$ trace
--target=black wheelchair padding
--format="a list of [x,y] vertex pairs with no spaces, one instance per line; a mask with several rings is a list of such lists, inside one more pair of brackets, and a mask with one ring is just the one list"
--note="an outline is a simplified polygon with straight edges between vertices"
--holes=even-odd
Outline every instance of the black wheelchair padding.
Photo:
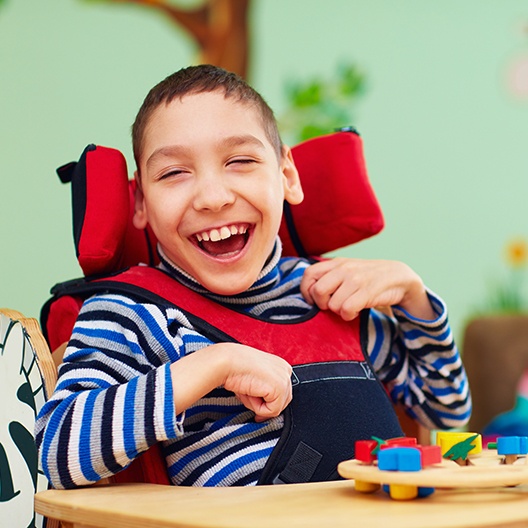
[[281,437],[267,463],[258,484],[275,484],[338,480],[337,466],[342,461],[354,458],[355,440],[368,439],[374,436],[384,439],[404,436],[388,396],[366,362],[347,361],[294,366],[293,385],[293,399],[284,412],[285,423]]

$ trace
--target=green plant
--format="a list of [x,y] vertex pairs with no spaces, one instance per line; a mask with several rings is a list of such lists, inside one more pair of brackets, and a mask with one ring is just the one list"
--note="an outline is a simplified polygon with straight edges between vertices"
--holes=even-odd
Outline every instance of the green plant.
[[489,297],[482,307],[476,310],[479,314],[488,313],[494,313],[515,314],[528,312],[528,305],[525,298],[523,289],[525,276],[528,264],[528,242],[520,237],[509,242],[505,248],[505,258],[507,265],[507,274],[500,280],[496,280],[491,283]]
[[357,102],[365,90],[365,77],[358,67],[352,64],[342,64],[338,66],[336,74],[330,80],[316,77],[306,81],[289,81],[286,85],[286,94],[289,104],[287,109],[278,120],[281,133],[288,137],[288,142],[295,143],[320,135],[329,133],[339,128],[353,124],[354,113]]

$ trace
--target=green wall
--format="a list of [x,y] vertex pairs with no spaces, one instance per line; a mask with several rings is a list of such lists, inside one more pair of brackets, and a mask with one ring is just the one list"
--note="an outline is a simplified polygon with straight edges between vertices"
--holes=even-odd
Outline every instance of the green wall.
[[[253,45],[251,80],[280,115],[285,106],[284,87],[286,80],[332,74],[340,61],[355,61],[367,75],[368,89],[358,108],[356,124],[364,139],[370,176],[385,213],[387,226],[382,234],[342,252],[357,257],[400,259],[409,263],[448,303],[455,329],[460,333],[467,315],[486,295],[488,280],[503,271],[502,248],[513,235],[528,236],[528,96],[516,96],[507,84],[511,61],[528,56],[528,4],[523,0],[254,0],[251,19]],[[37,318],[51,284],[79,275],[72,246],[69,188],[61,185],[53,172],[58,165],[76,158],[89,142],[120,148],[130,162],[129,127],[145,94],[156,81],[194,60],[194,46],[184,33],[155,12],[133,6],[93,3],[81,0],[5,0],[0,3],[0,304]]]

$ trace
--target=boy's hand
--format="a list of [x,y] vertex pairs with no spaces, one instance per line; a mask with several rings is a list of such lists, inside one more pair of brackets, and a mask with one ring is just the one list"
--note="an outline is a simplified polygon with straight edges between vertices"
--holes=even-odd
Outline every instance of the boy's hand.
[[301,284],[301,291],[306,300],[324,310],[328,309],[338,314],[345,320],[353,320],[363,308],[399,305],[414,317],[426,320],[434,320],[436,316],[428,299],[424,285],[419,276],[409,267],[402,262],[379,260],[365,260],[342,258],[336,258],[315,263],[306,269]]
[[227,352],[230,356],[228,372],[223,384],[224,388],[234,393],[247,408],[255,412],[255,421],[263,421],[279,415],[292,400],[292,387],[291,380],[292,368],[286,361],[279,357],[244,345],[226,343],[221,346],[229,347]]
[[246,407],[256,413],[255,421],[263,421],[279,415],[292,400],[292,386],[291,381],[292,367],[280,357],[238,343],[218,343],[196,351],[183,357],[171,365],[171,373],[175,408],[177,413],[182,412],[216,387],[222,386],[236,395]]

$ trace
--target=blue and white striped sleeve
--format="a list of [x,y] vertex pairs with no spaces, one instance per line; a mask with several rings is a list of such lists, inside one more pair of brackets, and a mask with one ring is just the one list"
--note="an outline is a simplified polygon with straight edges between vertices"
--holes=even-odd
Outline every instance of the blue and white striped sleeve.
[[141,453],[155,443],[175,437],[181,433],[182,418],[175,415],[170,365],[181,355],[181,343],[168,332],[166,313],[155,306],[138,304],[125,297],[105,295],[94,298],[84,303],[67,348],[55,392],[39,413],[35,433],[42,468],[55,488],[68,488],[88,484],[119,472]]
[[372,309],[369,321],[368,352],[375,371],[387,388],[393,401],[402,403],[410,415],[429,429],[444,429],[460,427],[467,423],[471,412],[471,398],[466,374],[448,322],[446,306],[440,298],[428,290],[429,299],[437,316],[436,320],[428,321],[415,318],[398,306],[392,307],[393,317]]

